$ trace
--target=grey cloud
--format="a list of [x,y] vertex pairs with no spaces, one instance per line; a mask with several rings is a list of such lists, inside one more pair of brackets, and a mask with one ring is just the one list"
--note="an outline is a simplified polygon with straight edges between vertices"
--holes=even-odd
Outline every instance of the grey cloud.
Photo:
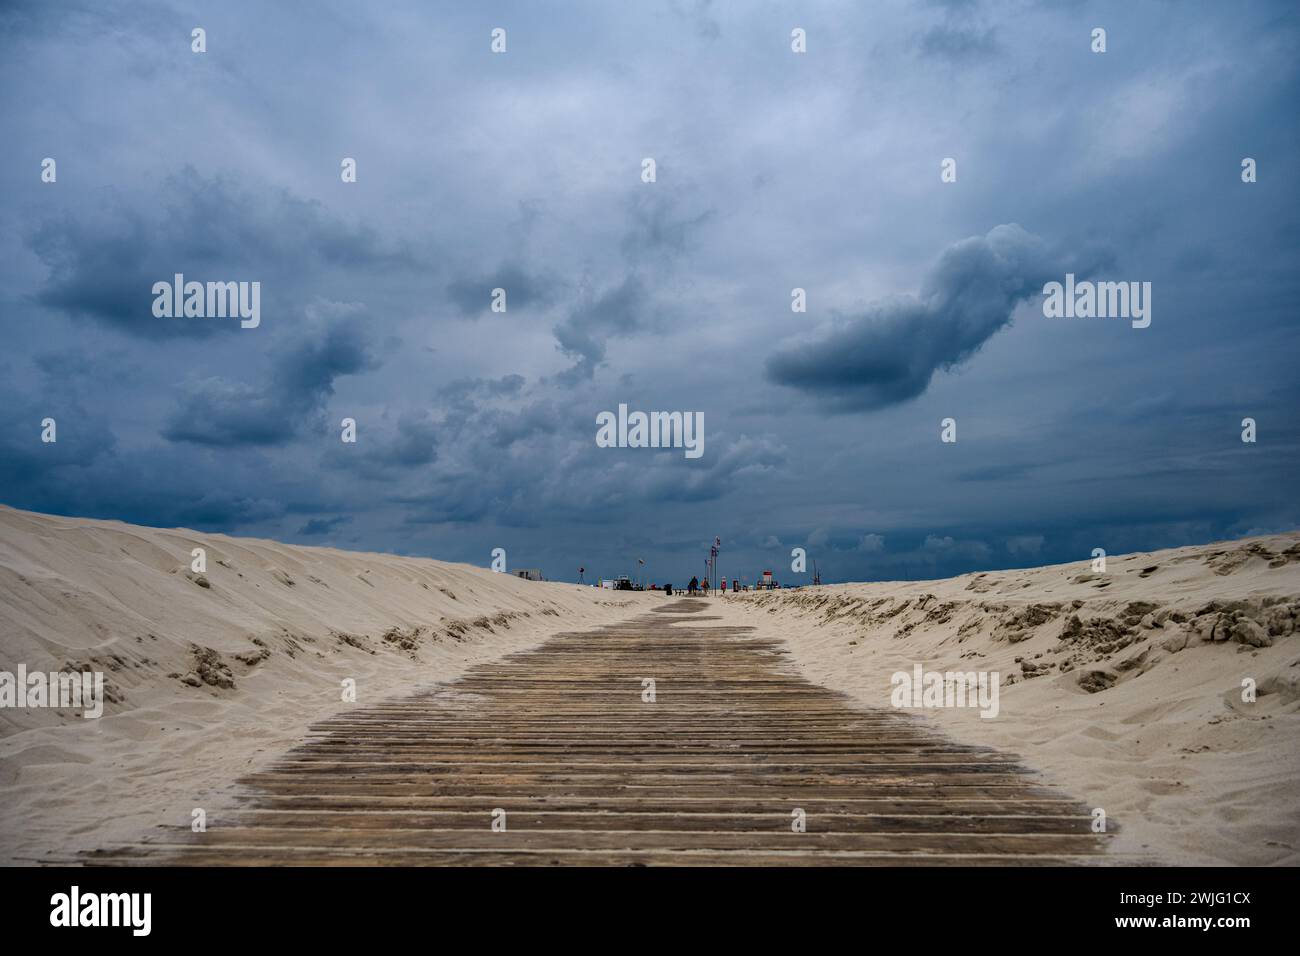
[[975,468],[963,470],[955,475],[956,480],[964,482],[1001,482],[1009,479],[1026,477],[1039,467],[1039,463],[1035,461],[1018,461],[1016,462],[999,462]]
[[[1042,240],[1015,224],[995,226],[986,236],[967,238],[948,247],[928,274],[918,297],[900,297],[871,305],[864,314],[845,321],[820,341],[792,346],[769,357],[765,365],[768,379],[818,397],[839,410],[878,409],[912,399],[924,392],[936,372],[962,364],[1009,321],[1017,305],[1040,292],[1046,280],[1064,274],[1064,262],[1051,254]],[[1089,270],[1075,267],[1080,274]]]
[[[12,494],[18,489],[39,489],[42,495],[73,474],[87,473],[116,449],[117,440],[109,421],[104,415],[73,398],[62,398],[47,392],[38,398],[13,392],[6,388],[0,395],[0,487]],[[57,441],[48,443],[41,441],[42,423],[46,418],[54,418]]]
[[342,317],[333,319],[317,334],[311,329],[301,335],[299,343],[275,360],[273,374],[273,388],[292,406],[314,405],[333,394],[333,385],[336,378],[378,368],[378,361],[371,355],[367,334],[363,331],[365,316],[362,310],[336,306],[334,312]]
[[925,56],[960,61],[964,61],[993,56],[999,52],[1000,46],[992,29],[984,29],[939,25],[925,32],[919,39],[919,49]]
[[627,204],[628,225],[620,248],[629,263],[640,263],[653,258],[671,261],[687,252],[701,228],[715,217],[714,209],[708,208],[694,212],[682,210],[685,202],[680,199],[681,191],[668,193],[654,192],[637,192]]
[[552,435],[558,430],[561,412],[552,402],[542,402],[502,411],[496,411],[486,418],[485,424],[490,428],[491,440],[496,447],[504,448],[537,435]]
[[292,440],[334,393],[334,382],[339,376],[352,375],[378,367],[356,315],[346,316],[314,329],[308,324],[297,342],[274,358],[268,384],[254,385],[214,377],[195,383],[169,418],[161,434],[168,440],[221,447],[282,445]]
[[575,361],[574,366],[557,376],[561,384],[572,385],[592,378],[596,369],[605,359],[607,337],[613,334],[631,334],[642,327],[647,311],[647,295],[645,285],[637,275],[629,275],[620,283],[593,298],[589,297],[574,309],[565,320],[553,329],[560,350]]
[[595,490],[599,498],[616,505],[637,501],[656,503],[709,501],[738,493],[785,463],[788,453],[784,445],[773,437],[740,435],[733,440],[720,440],[720,436],[711,437],[715,447],[685,469],[679,469],[680,453],[674,450],[649,458],[641,451],[615,450],[612,454],[621,455],[624,471],[604,471]]
[[1045,540],[1044,536],[1040,534],[1034,535],[1019,535],[1007,538],[1005,544],[1007,551],[1013,555],[1024,555],[1031,556],[1039,554],[1042,550]]
[[332,440],[321,462],[327,468],[377,482],[394,482],[402,476],[431,466],[439,459],[439,447],[446,428],[426,411],[411,410],[400,413],[393,426],[381,421],[358,420],[358,442],[348,444]]
[[[221,478],[207,486],[208,471],[191,458],[174,456],[169,448],[153,448],[123,454],[108,418],[97,411],[46,396],[34,404],[19,396],[0,394],[0,485],[5,503],[45,512],[107,518],[152,525],[226,529],[273,517],[285,509],[264,496],[275,493],[264,479],[244,487],[243,475],[229,466],[211,471]],[[58,442],[48,444],[40,442],[41,418],[56,418]]]
[[485,394],[489,396],[510,396],[517,395],[523,387],[526,381],[521,374],[508,374],[495,379],[476,378],[472,379],[457,379],[440,389],[440,394],[454,398],[460,398],[475,393]]
[[297,433],[298,421],[288,414],[289,409],[282,405],[274,391],[218,378],[210,378],[194,384],[192,392],[183,398],[168,420],[161,434],[170,442],[183,442],[220,447],[247,445],[259,446],[280,445],[291,441]]
[[87,380],[119,382],[126,380],[133,364],[128,354],[120,350],[92,353],[77,347],[68,347],[35,354],[32,359],[37,368],[54,383],[64,383]]
[[396,439],[386,451],[387,460],[394,464],[405,467],[429,464],[435,460],[437,453],[437,429],[434,422],[412,416],[405,416],[399,420]]
[[[108,0],[0,4],[0,78],[9,94],[4,127],[17,159],[0,169],[0,310],[8,319],[0,382],[0,501],[41,510],[283,538],[346,515],[354,520],[310,540],[484,562],[496,544],[556,577],[620,569],[634,542],[658,574],[698,568],[713,534],[722,534],[729,572],[789,567],[789,548],[817,533],[826,580],[942,575],[1030,561],[1006,542],[1042,535],[1033,564],[1213,539],[1300,522],[1293,487],[1300,455],[1294,351],[1299,179],[1279,173],[1294,146],[1297,12],[1284,2],[1198,7],[1181,19],[1134,5],[1123,33],[1144,38],[1141,58],[1092,57],[1074,11],[1057,4],[848,4],[807,12],[811,54],[789,53],[790,20],[723,3],[516,5],[510,62],[488,56],[472,6],[326,4],[310,19],[286,5],[218,4],[208,10],[209,54],[188,54],[189,14]],[[1115,279],[1154,280],[1157,317],[1149,330],[1036,320],[1032,304],[1013,312],[1018,277],[991,257],[966,277],[925,269],[952,241],[1005,221],[1028,224],[1052,250],[1103,240],[1123,258]],[[706,410],[706,457],[594,448],[590,411],[626,399],[641,407]],[[262,280],[263,323],[257,331],[152,318],[150,285],[180,269],[190,278]],[[382,371],[302,317],[314,299],[365,302],[351,322],[383,359]],[[913,295],[836,315],[824,309],[899,277],[918,276]],[[511,313],[467,321],[497,284],[509,290]],[[959,446],[940,445],[936,425],[948,413],[962,422]],[[786,297],[794,285],[810,290],[810,314],[792,318]],[[1246,154],[1260,159],[1260,182],[1243,185],[1235,164]],[[361,181],[342,185],[337,160],[360,153]],[[44,414],[59,418],[59,445],[37,447]],[[824,408],[878,408],[851,424],[820,414]],[[940,185],[937,163],[958,156],[962,183]],[[359,418],[359,444],[338,442],[341,416]],[[660,160],[658,184],[637,181],[638,159]],[[59,184],[41,184],[36,163],[57,156]],[[1055,275],[1098,256],[1049,256]],[[1238,422],[1256,417],[1261,441],[1242,445]],[[767,357],[792,383],[762,379]]]
[[305,536],[321,536],[329,534],[352,520],[351,516],[341,515],[331,518],[313,518],[304,523],[298,530],[298,534]]
[[176,272],[196,281],[261,281],[264,312],[280,290],[301,287],[311,275],[326,272],[413,267],[412,255],[401,247],[389,248],[370,227],[345,225],[316,202],[300,199],[281,189],[256,193],[236,188],[222,178],[206,178],[188,167],[161,184],[150,203],[116,189],[73,213],[50,215],[30,230],[26,243],[48,269],[48,277],[35,296],[36,303],[78,318],[93,320],[127,333],[151,338],[204,337],[231,330],[232,324],[206,320],[159,319],[152,312],[154,282],[170,282]]
[[714,210],[684,211],[685,202],[678,193],[665,194],[637,192],[626,204],[627,223],[620,248],[627,267],[621,281],[595,292],[589,279],[579,287],[579,302],[571,308],[565,319],[554,328],[558,349],[575,363],[555,377],[559,384],[569,387],[591,380],[605,359],[610,336],[630,336],[648,328],[653,312],[650,280],[639,270],[653,266],[658,273],[655,284],[662,287],[678,259],[688,252],[701,227],[714,217]]
[[550,305],[563,284],[559,280],[549,276],[531,274],[515,264],[507,264],[490,273],[474,278],[459,279],[449,284],[446,291],[449,298],[464,316],[477,316],[489,310],[492,298],[492,289],[499,288],[505,290],[507,311]]
[[717,19],[712,16],[713,0],[672,0],[671,8],[677,15],[682,17],[692,24],[698,36],[706,40],[716,40],[721,34],[721,27]]

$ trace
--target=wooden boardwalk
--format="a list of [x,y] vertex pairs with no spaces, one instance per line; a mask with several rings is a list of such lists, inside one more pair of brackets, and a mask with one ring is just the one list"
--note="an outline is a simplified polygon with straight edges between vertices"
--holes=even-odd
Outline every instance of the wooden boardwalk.
[[[777,642],[755,638],[749,628],[705,626],[707,601],[681,600],[617,626],[556,636],[539,647],[479,667],[437,691],[344,713],[317,726],[309,740],[265,769],[242,780],[242,808],[210,820],[207,833],[162,829],[138,844],[95,855],[87,862],[215,865],[504,864],[846,865],[1045,864],[1105,862],[1105,837],[1090,833],[1088,808],[1044,788],[1009,754],[954,744],[902,712],[857,709],[844,696],[800,678]],[[792,831],[796,809],[806,814],[806,832]],[[646,678],[654,679],[655,702],[644,701]],[[493,829],[494,811],[504,811],[504,829]]]

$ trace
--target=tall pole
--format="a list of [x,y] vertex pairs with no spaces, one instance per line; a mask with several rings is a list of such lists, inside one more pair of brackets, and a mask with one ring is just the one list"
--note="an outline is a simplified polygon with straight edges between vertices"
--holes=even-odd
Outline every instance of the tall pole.
[[720,537],[715,537],[715,540],[710,549],[710,556],[706,563],[710,570],[710,574],[711,582],[714,588],[718,588],[718,581],[716,569],[716,561],[720,548]]
[[719,584],[719,580],[717,576],[716,564],[717,556],[720,550],[720,537],[715,536],[715,540],[713,548],[713,568],[714,574],[713,579],[716,588]]

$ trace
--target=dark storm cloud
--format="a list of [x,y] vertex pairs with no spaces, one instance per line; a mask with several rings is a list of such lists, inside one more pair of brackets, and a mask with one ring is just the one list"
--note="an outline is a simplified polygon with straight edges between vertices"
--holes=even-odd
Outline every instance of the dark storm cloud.
[[427,474],[438,460],[440,444],[448,438],[445,424],[426,410],[408,410],[399,414],[395,422],[375,421],[363,416],[357,420],[357,442],[343,444],[334,433],[321,460],[322,466],[349,478],[389,484],[399,483],[406,476]]
[[92,351],[75,345],[35,354],[32,358],[33,364],[43,378],[41,388],[45,394],[63,397],[76,396],[87,399],[107,389],[120,389],[135,381],[141,373],[142,367],[138,357],[127,349],[103,348]]
[[487,416],[484,424],[488,427],[492,442],[496,447],[506,448],[516,443],[533,437],[554,434],[558,429],[563,417],[560,407],[552,402],[541,402],[527,405],[520,408],[494,412]]
[[317,415],[333,392],[336,378],[376,368],[378,363],[371,353],[357,315],[334,319],[332,324],[308,332],[274,359],[268,384],[255,385],[213,377],[197,383],[168,419],[162,435],[169,441],[224,447],[242,445],[265,446],[282,445],[292,440]]
[[544,306],[550,303],[562,284],[553,277],[531,274],[514,264],[503,266],[493,272],[474,278],[461,278],[449,284],[446,291],[448,297],[464,316],[477,316],[489,311],[492,301],[492,291],[497,288],[505,289],[507,310],[526,309],[535,306]]
[[74,348],[67,348],[38,354],[33,357],[34,365],[53,380],[64,380],[89,377],[97,370],[97,364],[93,357],[82,351]]
[[625,268],[620,281],[597,289],[590,279],[579,286],[577,302],[569,307],[567,316],[553,330],[559,351],[575,363],[554,377],[565,388],[591,381],[605,361],[610,338],[627,338],[647,330],[655,313],[655,299],[648,274],[653,271],[657,276],[659,286],[666,286],[670,275],[698,239],[701,228],[715,217],[712,208],[692,211],[688,200],[638,192],[625,204],[626,218],[620,249]]
[[667,467],[647,468],[627,485],[632,499],[658,503],[701,501],[715,500],[761,486],[761,480],[788,462],[788,451],[780,442],[770,437],[752,437],[743,435],[732,441],[723,442],[721,450],[710,456],[704,467],[694,468],[684,477]]
[[458,379],[439,389],[440,394],[451,399],[461,399],[472,394],[479,393],[491,396],[509,396],[518,394],[526,382],[523,376],[516,374],[509,374],[496,379]]
[[210,320],[159,319],[153,315],[153,284],[183,273],[187,281],[261,281],[264,296],[274,297],[279,286],[299,287],[312,273],[402,268],[415,264],[407,250],[386,245],[372,228],[349,226],[328,213],[320,204],[295,197],[285,190],[243,190],[220,178],[205,178],[189,167],[166,180],[147,200],[115,189],[94,204],[43,219],[27,236],[28,245],[49,272],[35,299],[41,305],[142,337],[202,337],[229,330],[229,323]]
[[298,530],[298,534],[305,536],[323,536],[331,533],[352,520],[351,516],[343,515],[330,518],[314,518],[309,520]]
[[628,275],[617,285],[593,296],[587,295],[553,331],[561,353],[576,361],[574,365],[556,377],[562,384],[573,385],[593,377],[596,369],[605,359],[608,338],[612,335],[626,335],[640,330],[647,315],[648,304],[646,286],[637,275]]
[[[191,456],[177,456],[164,449],[153,449],[143,455],[122,448],[109,417],[92,408],[48,394],[35,399],[0,389],[0,483],[5,503],[34,510],[165,526],[183,526],[218,530],[234,528],[283,513],[285,507],[271,499],[284,493],[264,480],[246,481],[238,469],[221,468],[224,486],[204,487],[205,472]],[[57,442],[41,442],[42,419],[55,418]]]
[[161,435],[169,441],[223,447],[246,445],[261,446],[282,445],[292,440],[297,432],[299,422],[285,413],[274,391],[255,386],[213,378],[195,384],[193,392],[184,398],[168,420]]
[[438,428],[435,422],[422,415],[407,413],[398,418],[396,437],[380,452],[381,462],[401,467],[413,467],[431,464],[437,457]]
[[499,519],[505,512],[508,498],[502,499],[503,486],[494,475],[487,476],[471,472],[443,472],[435,476],[426,492],[409,495],[394,495],[390,500],[402,508],[402,522],[409,525],[426,525],[474,523],[491,518]]
[[297,343],[276,359],[273,369],[272,386],[289,407],[314,407],[333,394],[335,378],[378,368],[378,362],[371,353],[366,330],[366,316],[359,310],[343,308],[334,311],[343,313],[318,330],[308,330]]
[[[366,8],[322,0],[319,15],[243,0],[205,6],[202,16],[102,0],[67,4],[0,4],[0,69],[13,162],[0,167],[0,308],[8,320],[0,364],[0,501],[34,509],[487,562],[491,546],[556,578],[626,571],[642,552],[658,578],[698,565],[716,533],[733,573],[789,566],[791,545],[808,546],[827,580],[936,575],[1187,543],[1297,523],[1293,304],[1300,295],[1300,181],[1284,172],[1300,143],[1294,116],[1300,87],[1300,18],[1290,4],[1200,5],[1179,19],[1139,5],[1111,5],[1112,54],[1088,53],[1089,22],[1059,4],[843,4],[788,11],[714,2],[508,4],[509,56],[489,56],[481,10],[401,1]],[[1157,314],[1151,327],[1033,321],[1034,238],[1001,241],[988,227],[1013,221],[1039,235],[1051,276],[1105,262],[1085,242],[1115,250],[1106,278],[1154,281]],[[152,284],[181,271],[191,280],[260,280],[263,320],[259,330],[152,318]],[[635,407],[705,411],[706,455],[596,448],[592,415],[625,400]],[[495,287],[507,288],[509,313],[480,315]],[[1238,164],[1247,154],[1260,160],[1259,183],[1242,184]],[[961,442],[939,444],[938,422],[957,416]],[[58,157],[59,184],[39,182],[41,156]],[[961,182],[940,183],[938,161],[958,157]],[[59,419],[59,445],[38,442],[44,415]],[[807,288],[810,312],[792,317],[788,290]],[[340,182],[340,157],[358,156],[360,181]],[[190,54],[189,29],[208,28],[209,52]],[[789,51],[792,26],[808,29],[808,55]],[[1239,421],[1258,419],[1260,443],[1240,443]],[[358,419],[358,444],[338,441],[342,417]],[[642,157],[658,159],[658,182],[640,182]]]
[[716,451],[683,470],[680,451],[650,453],[646,450],[603,449],[598,459],[573,454],[587,444],[560,442],[548,430],[534,433],[525,447],[506,457],[495,452],[502,444],[501,435],[485,425],[493,416],[484,416],[458,426],[459,442],[477,444],[477,450],[465,453],[462,460],[479,465],[432,476],[426,491],[393,499],[404,506],[406,522],[414,524],[474,523],[488,519],[503,527],[535,527],[542,516],[548,521],[607,523],[642,509],[714,501],[741,491],[774,472],[788,461],[788,450],[771,436],[716,438]]
[[968,482],[996,482],[1019,477],[1025,477],[1037,467],[1038,462],[1021,462],[1019,463],[1000,463],[963,471],[955,475],[956,480]]
[[[795,345],[768,358],[766,365],[768,380],[812,394],[841,410],[878,409],[912,399],[924,392],[936,371],[947,370],[969,359],[993,335],[1008,324],[1017,305],[1040,293],[1045,282],[1064,274],[1067,264],[1050,253],[1043,241],[1016,224],[996,226],[986,236],[964,239],[947,248],[927,276],[919,297],[901,297],[872,305],[864,314],[848,319],[819,341]],[[1071,266],[1080,276],[1090,273],[1091,267]]]
[[[68,474],[89,472],[116,447],[117,439],[107,418],[75,398],[60,397],[50,392],[37,396],[23,395],[7,389],[0,391],[0,486],[11,492],[16,489],[47,484],[50,488]],[[54,442],[42,442],[43,422],[47,417],[55,421]]]
[[285,510],[282,505],[266,498],[239,495],[218,490],[206,492],[196,496],[185,496],[182,489],[174,489],[173,493],[160,501],[141,500],[133,503],[124,520],[151,523],[160,522],[165,526],[178,526],[205,529],[246,525],[282,515]]

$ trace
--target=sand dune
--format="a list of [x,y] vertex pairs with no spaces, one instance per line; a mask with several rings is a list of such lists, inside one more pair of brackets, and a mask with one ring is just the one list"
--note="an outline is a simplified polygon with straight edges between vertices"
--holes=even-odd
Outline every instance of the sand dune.
[[[108,704],[101,720],[54,708],[0,710],[0,861],[69,861],[85,850],[129,842],[162,824],[185,827],[197,806],[215,823],[233,805],[231,781],[281,755],[324,717],[455,679],[472,665],[536,645],[557,632],[607,625],[663,605],[663,596],[528,582],[464,565],[0,510],[0,670],[100,670],[106,674]],[[957,741],[1009,749],[1063,790],[1107,812],[1121,857],[1174,863],[1297,864],[1300,854],[1300,534],[1110,558],[1104,575],[1081,564],[971,575],[943,581],[844,585],[713,598],[720,625],[745,624],[783,642],[807,677],[873,707],[891,707],[891,674],[921,664],[928,670],[998,671],[1004,678],[998,717],[985,720],[975,708],[919,711]],[[206,572],[190,570],[194,547],[207,548]],[[357,704],[341,700],[341,681],[356,681]],[[1254,703],[1241,699],[1247,679],[1258,688]]]
[[[726,604],[783,638],[808,678],[848,693],[867,706],[889,707],[892,674],[921,664],[928,670],[997,671],[1004,677],[998,717],[985,720],[972,707],[917,710],[959,740],[1013,750],[1064,788],[1103,809],[1120,830],[1117,850],[1169,863],[1300,864],[1300,533],[1108,558],[1106,574],[1093,573],[1088,563],[972,575],[941,581],[842,585],[730,596]],[[1242,701],[1244,679],[1257,686],[1256,702]]]
[[[654,597],[524,580],[474,567],[420,559],[285,545],[267,541],[39,515],[0,507],[0,670],[97,670],[105,673],[108,702],[100,720],[50,708],[0,710],[0,861],[29,862],[70,859],[77,851],[104,846],[164,823],[188,825],[193,807],[218,815],[231,779],[299,742],[309,724],[345,707],[362,706],[454,678],[472,664],[533,645],[557,632],[625,618]],[[191,572],[191,549],[207,549],[206,573]],[[356,680],[357,704],[343,703],[341,680]]]

